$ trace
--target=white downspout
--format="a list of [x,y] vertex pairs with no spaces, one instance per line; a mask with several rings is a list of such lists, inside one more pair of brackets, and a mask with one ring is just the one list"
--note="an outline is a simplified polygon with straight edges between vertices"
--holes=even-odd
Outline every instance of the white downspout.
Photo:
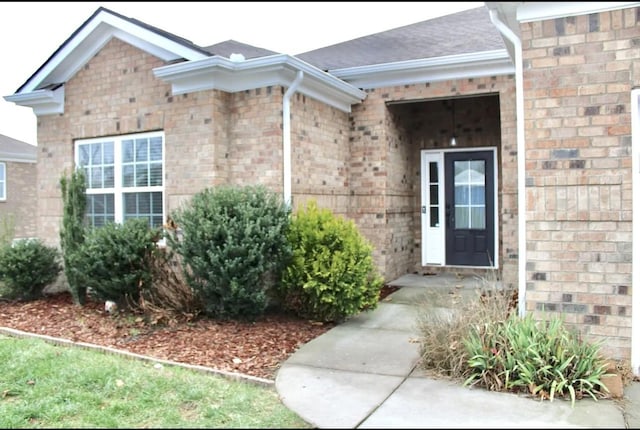
[[637,290],[633,290],[633,284],[640,282],[638,278],[640,274],[640,201],[638,188],[640,187],[640,88],[634,88],[631,92],[631,123],[632,153],[632,207],[633,211],[632,222],[632,286],[631,290],[632,298],[631,354],[631,367],[634,375],[640,376],[640,337],[637,333],[640,327],[640,294]]
[[290,99],[295,92],[302,81],[304,75],[302,71],[298,71],[295,79],[284,94],[283,101],[283,193],[285,205],[291,207],[291,134],[290,101]]
[[518,36],[498,18],[496,11],[492,9],[490,11],[490,18],[492,22],[503,35],[510,40],[514,47],[515,53],[516,106],[517,160],[517,187],[518,195],[517,199],[518,213],[518,311],[520,316],[524,318],[526,311],[526,202],[525,165],[525,140],[523,74],[522,45]]

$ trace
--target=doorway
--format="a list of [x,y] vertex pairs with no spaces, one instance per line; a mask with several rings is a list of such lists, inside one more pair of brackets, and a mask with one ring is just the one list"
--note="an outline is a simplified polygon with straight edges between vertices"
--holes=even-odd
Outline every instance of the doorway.
[[421,150],[421,181],[422,265],[489,267],[496,267],[497,219],[496,203],[497,199],[496,148],[466,148],[464,149],[430,150]]

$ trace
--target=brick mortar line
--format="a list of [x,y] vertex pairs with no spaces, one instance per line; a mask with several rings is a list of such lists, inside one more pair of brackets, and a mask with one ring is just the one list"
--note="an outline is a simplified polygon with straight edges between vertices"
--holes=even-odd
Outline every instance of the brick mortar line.
[[4,334],[12,337],[29,338],[34,338],[39,339],[51,344],[68,347],[79,347],[83,349],[93,350],[107,354],[118,355],[128,358],[151,362],[198,371],[224,377],[231,380],[244,381],[274,389],[275,383],[273,380],[266,379],[240,373],[229,372],[204,366],[187,364],[168,360],[159,359],[118,349],[82,342],[75,342],[67,339],[31,333],[5,327],[0,327],[0,334]]

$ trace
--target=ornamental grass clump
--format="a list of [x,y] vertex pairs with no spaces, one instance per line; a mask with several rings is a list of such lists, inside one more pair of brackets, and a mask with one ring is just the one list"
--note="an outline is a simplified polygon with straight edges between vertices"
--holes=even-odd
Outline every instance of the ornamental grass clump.
[[538,397],[552,401],[556,397],[570,398],[573,407],[575,400],[589,394],[595,401],[599,397],[605,397],[609,391],[600,379],[607,374],[608,363],[599,353],[600,344],[585,342],[577,332],[566,327],[561,317],[555,317],[545,321],[537,321],[530,312],[523,318],[513,314],[503,321],[473,325],[464,342],[468,357],[469,375],[465,381],[464,385],[478,385],[493,391],[525,392]]
[[316,202],[312,200],[295,214],[288,233],[288,238],[293,251],[293,257],[284,272],[282,281],[278,286],[277,292],[285,308],[304,318],[327,322],[339,321],[363,311],[376,308],[383,283],[382,277],[376,271],[372,256],[372,246],[357,229],[354,222],[333,214],[330,210],[318,208]]
[[453,293],[432,291],[427,294],[418,319],[420,334],[421,368],[437,376],[460,380],[464,386],[477,386],[492,391],[523,393],[550,400],[558,397],[570,398],[573,406],[576,400],[588,395],[594,399],[607,396],[608,390],[601,380],[606,374],[609,365],[599,352],[600,344],[587,342],[576,332],[568,328],[561,317],[550,318],[545,321],[537,321],[532,312],[521,318],[516,312],[517,302],[514,289],[503,289],[499,284],[495,272],[491,270],[486,278],[482,278],[482,286],[464,299],[459,289]]
[[419,340],[421,357],[420,366],[425,370],[439,377],[454,379],[464,379],[468,368],[467,363],[468,357],[463,342],[469,331],[471,325],[489,323],[502,320],[514,310],[513,293],[512,289],[501,289],[496,271],[490,271],[485,277],[479,278],[480,284],[477,289],[471,291],[455,288],[451,291],[445,288],[431,289],[425,292],[424,299],[420,305],[417,321],[417,326],[421,335]]

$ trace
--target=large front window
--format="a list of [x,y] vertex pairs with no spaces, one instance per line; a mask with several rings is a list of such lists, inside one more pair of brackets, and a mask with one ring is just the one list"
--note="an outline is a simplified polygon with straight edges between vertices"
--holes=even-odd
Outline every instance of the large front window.
[[143,218],[148,220],[150,226],[158,227],[163,225],[164,199],[163,175],[164,169],[164,140],[161,132],[138,134],[76,141],[76,166],[83,168],[86,176],[87,216],[90,225],[97,227],[104,225],[107,221],[122,222],[131,218]]

